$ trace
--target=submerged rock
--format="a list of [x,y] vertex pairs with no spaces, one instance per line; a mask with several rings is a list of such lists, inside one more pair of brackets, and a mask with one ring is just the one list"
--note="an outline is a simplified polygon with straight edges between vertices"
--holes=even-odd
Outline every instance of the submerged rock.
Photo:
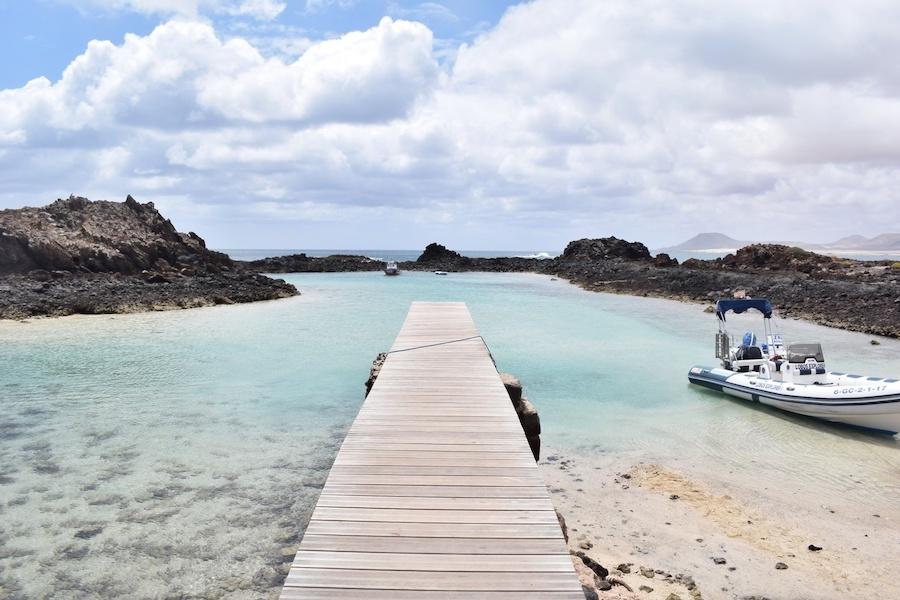
[[74,534],[74,537],[80,539],[90,539],[98,535],[103,532],[103,527],[97,526],[99,527],[88,528],[82,529],[78,531]]

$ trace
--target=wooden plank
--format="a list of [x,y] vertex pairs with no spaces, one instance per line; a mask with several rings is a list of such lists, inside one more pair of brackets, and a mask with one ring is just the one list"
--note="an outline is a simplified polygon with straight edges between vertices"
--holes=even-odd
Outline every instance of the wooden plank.
[[393,486],[362,484],[355,483],[343,484],[327,481],[323,489],[323,494],[329,493],[347,495],[357,495],[391,497],[428,497],[481,498],[548,498],[546,487],[542,485],[538,486],[438,486],[417,485],[407,486]]
[[417,537],[462,538],[539,538],[559,540],[560,548],[564,549],[558,524],[536,523],[497,524],[435,523],[423,524],[419,523],[337,521],[311,520],[307,527],[307,533],[326,535]]
[[464,303],[414,303],[391,349],[379,376],[345,438],[321,494],[282,591],[281,599],[341,599],[500,600],[515,599],[580,600],[583,596],[545,486],[539,474],[510,400]]
[[537,474],[519,477],[482,475],[373,475],[345,473],[341,470],[330,473],[328,480],[337,483],[350,483],[380,485],[385,486],[425,484],[431,486],[495,486],[499,487],[508,486],[515,487],[531,485],[543,487],[543,484]]
[[418,475],[429,476],[442,475],[465,476],[482,476],[529,477],[534,475],[528,467],[524,467],[520,464],[516,465],[481,466],[477,465],[433,465],[387,464],[365,464],[349,463],[343,461],[334,465],[340,469],[342,475],[350,474],[371,475]]
[[386,497],[382,496],[342,495],[324,493],[318,498],[317,507],[390,508],[429,509],[433,511],[448,510],[465,510],[469,511],[484,510],[498,511],[503,510],[511,511],[528,510],[553,510],[552,505],[547,498],[522,498],[518,499],[504,498],[487,498],[483,497],[471,498],[412,497],[404,496]]
[[318,587],[364,589],[435,591],[518,591],[523,592],[582,591],[574,572],[543,572],[521,573],[499,572],[451,572],[396,570],[388,571],[353,569],[304,568],[292,568],[285,582],[285,587]]
[[473,591],[401,590],[377,590],[369,589],[285,587],[281,595],[282,600],[585,600],[584,592],[537,592]]
[[424,523],[482,523],[486,524],[517,523],[543,523],[558,524],[557,518],[554,513],[548,510],[521,511],[461,510],[402,509],[384,508],[351,508],[316,506],[311,519],[319,520],[377,522]]
[[303,549],[342,552],[411,552],[423,554],[456,554],[463,553],[492,555],[523,554],[550,554],[559,552],[559,540],[552,538],[470,538],[361,536],[316,535],[307,532],[303,539]]
[[508,555],[485,555],[465,553],[451,554],[388,553],[315,551],[301,550],[296,556],[291,568],[323,568],[340,569],[395,570],[399,564],[407,571],[510,572],[530,573],[537,572],[570,572],[572,568],[571,558],[557,553],[548,554]]

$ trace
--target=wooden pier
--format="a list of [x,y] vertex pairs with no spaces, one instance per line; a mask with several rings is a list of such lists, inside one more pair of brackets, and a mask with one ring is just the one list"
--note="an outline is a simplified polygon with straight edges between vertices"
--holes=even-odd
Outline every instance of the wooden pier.
[[341,447],[286,580],[281,596],[283,600],[365,599],[369,600],[508,599],[584,600],[584,596],[566,548],[553,506],[501,379],[464,303],[414,302],[375,383]]

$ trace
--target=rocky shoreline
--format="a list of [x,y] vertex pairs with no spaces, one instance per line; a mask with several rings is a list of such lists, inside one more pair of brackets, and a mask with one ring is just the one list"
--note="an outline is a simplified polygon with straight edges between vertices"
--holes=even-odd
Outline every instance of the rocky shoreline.
[[[889,261],[860,261],[820,255],[797,248],[768,244],[748,246],[723,258],[712,260],[689,259],[682,264],[665,254],[652,255],[644,244],[611,238],[573,240],[561,256],[551,259],[466,257],[439,244],[430,244],[417,260],[401,262],[400,267],[404,271],[492,272],[502,273],[521,272],[544,274],[563,278],[589,291],[656,297],[709,304],[719,297],[729,297],[740,291],[750,296],[769,297],[780,316],[806,319],[823,325],[900,339],[900,264]],[[244,263],[244,268],[261,273],[372,271],[383,267],[384,263],[362,256],[315,257],[296,255]]]
[[270,278],[241,268],[225,254],[209,250],[201,237],[194,233],[181,233],[149,203],[140,204],[130,196],[122,203],[90,200],[73,196],[42,207],[0,211],[0,319],[24,319],[29,317],[132,312],[175,309],[275,299],[298,295],[296,288],[282,280]]
[[[299,294],[294,286],[264,274],[379,271],[386,263],[355,254],[318,257],[299,254],[239,262],[209,249],[197,233],[181,233],[149,203],[140,204],[129,196],[124,203],[96,201],[73,196],[44,207],[0,211],[0,318],[159,310],[275,299]],[[665,254],[652,255],[644,244],[609,237],[571,241],[561,255],[552,259],[466,257],[437,243],[429,244],[417,259],[399,264],[403,271],[537,273],[563,278],[589,291],[658,297],[705,304],[737,293],[770,298],[780,316],[799,318],[834,327],[900,339],[900,263],[885,261],[868,262],[824,256],[793,247],[765,244],[748,246],[721,259],[677,261]]]
[[76,314],[106,314],[169,310],[277,299],[298,295],[295,287],[285,282],[249,273],[222,273],[203,276],[162,278],[158,273],[147,276],[106,273],[80,274],[54,272],[46,275],[13,275],[0,278],[0,319],[25,319],[35,317],[55,317]]

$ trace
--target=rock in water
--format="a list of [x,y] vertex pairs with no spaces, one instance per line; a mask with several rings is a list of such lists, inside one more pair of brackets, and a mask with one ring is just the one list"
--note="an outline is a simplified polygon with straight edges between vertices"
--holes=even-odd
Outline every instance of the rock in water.
[[527,398],[522,397],[519,403],[516,407],[516,411],[523,429],[527,437],[540,435],[541,431],[540,419],[536,408]]
[[422,254],[417,258],[416,262],[423,263],[430,263],[448,261],[461,261],[465,259],[462,255],[455,251],[450,250],[441,244],[437,243],[429,243],[426,247]]
[[387,357],[387,353],[383,352],[378,354],[376,358],[371,365],[369,377],[365,383],[366,391],[366,395],[367,397],[374,384]]
[[614,259],[637,260],[651,260],[652,256],[644,244],[637,242],[630,242],[613,237],[594,239],[582,239],[570,242],[565,249],[561,258],[568,261],[598,261]]
[[508,373],[500,373],[501,379],[513,404],[516,405],[522,397],[523,389],[521,382],[514,376]]

